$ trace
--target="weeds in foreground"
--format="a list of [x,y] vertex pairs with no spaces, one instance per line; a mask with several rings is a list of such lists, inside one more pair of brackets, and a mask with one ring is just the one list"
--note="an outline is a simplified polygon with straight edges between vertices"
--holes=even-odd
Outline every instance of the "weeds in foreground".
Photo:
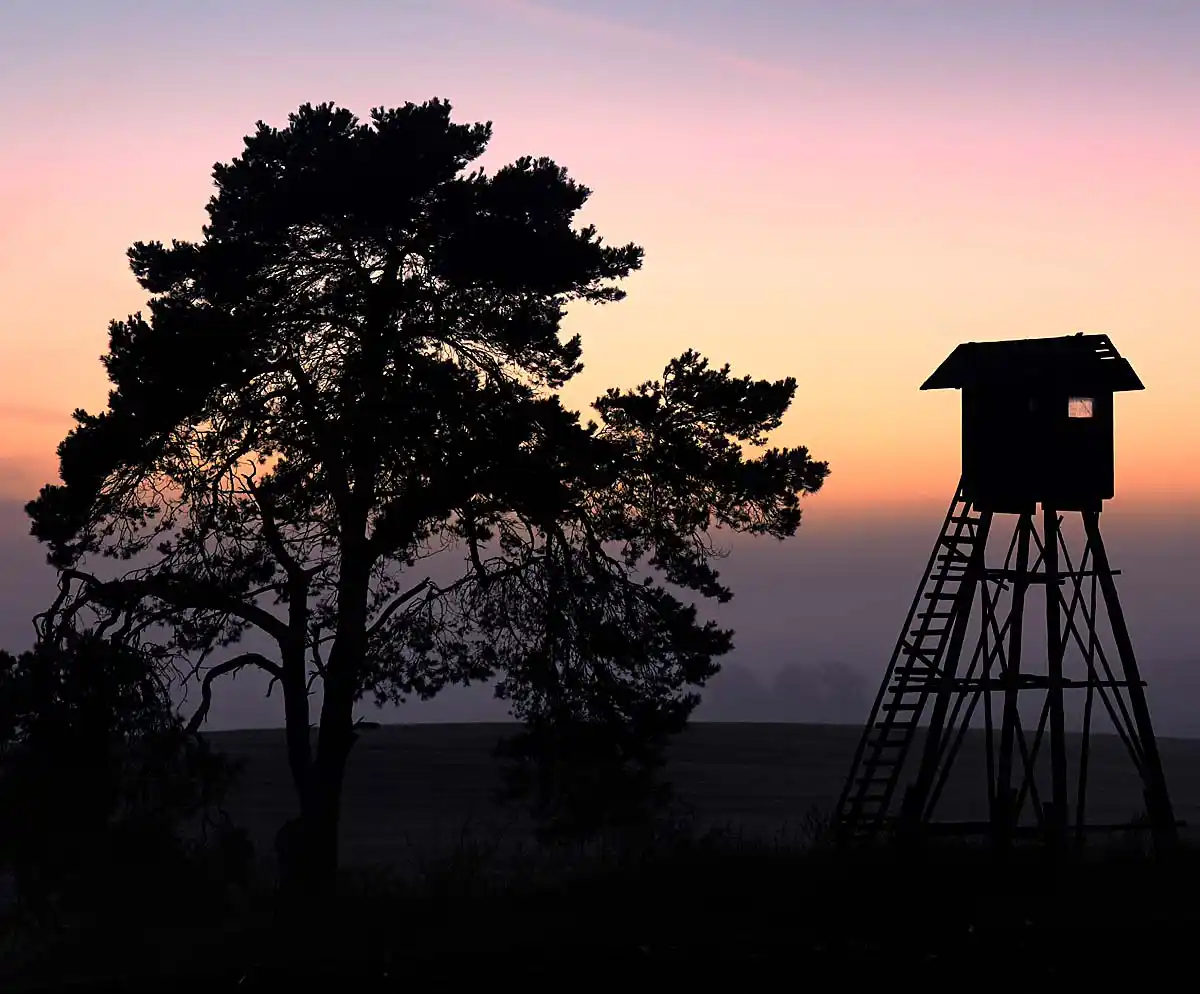
[[[1200,850],[1187,845],[1164,867],[1121,837],[1053,871],[1037,846],[1015,851],[1009,864],[998,868],[981,847],[961,843],[931,846],[917,857],[887,846],[846,852],[830,845],[827,818],[814,809],[770,838],[750,838],[734,826],[708,827],[686,817],[663,820],[650,830],[547,845],[525,842],[508,826],[464,824],[445,851],[432,855],[411,844],[408,864],[351,869],[343,873],[338,898],[305,926],[311,940],[274,927],[274,882],[266,873],[243,890],[241,902],[228,902],[226,917],[179,929],[163,918],[139,930],[123,927],[118,900],[97,919],[55,931],[17,930],[0,939],[0,974],[109,975],[147,956],[197,978],[222,971],[263,978],[278,970],[333,971],[338,963],[387,972],[400,962],[453,961],[469,949],[472,957],[542,957],[542,952],[599,943],[606,949],[709,951],[713,942],[725,949],[843,950],[838,956],[876,955],[890,943],[937,953],[1010,927],[1026,931],[1061,925],[1104,929],[1122,906],[1141,909],[1132,925],[1141,928],[1196,928],[1200,911],[1184,900],[1200,883]],[[904,904],[883,923],[866,911],[888,895]]]

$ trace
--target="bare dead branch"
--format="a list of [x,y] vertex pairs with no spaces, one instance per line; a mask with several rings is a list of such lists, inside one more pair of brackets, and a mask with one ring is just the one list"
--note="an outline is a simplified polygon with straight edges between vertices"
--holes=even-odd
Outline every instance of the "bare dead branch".
[[273,680],[283,678],[282,670],[277,664],[258,653],[251,652],[241,654],[214,666],[206,671],[201,686],[201,703],[188,723],[187,730],[189,734],[196,732],[207,716],[211,705],[212,694],[210,685],[219,677],[229,673],[238,671],[248,666],[254,666],[271,674]]

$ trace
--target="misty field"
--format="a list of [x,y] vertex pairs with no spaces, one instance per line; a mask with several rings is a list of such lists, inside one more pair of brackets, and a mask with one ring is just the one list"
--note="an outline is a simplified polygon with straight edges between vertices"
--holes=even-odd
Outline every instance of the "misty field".
[[[669,843],[650,860],[606,861],[600,873],[569,858],[564,873],[534,874],[510,888],[501,877],[485,881],[474,859],[440,865],[467,875],[433,873],[395,890],[371,875],[310,921],[280,918],[269,903],[234,901],[229,917],[182,917],[162,909],[153,925],[126,926],[118,905],[80,927],[14,944],[0,960],[0,985],[5,991],[66,989],[68,980],[104,990],[265,991],[311,986],[391,988],[428,975],[452,986],[509,975],[530,990],[541,980],[559,987],[585,963],[592,982],[713,982],[714,968],[733,967],[738,985],[777,983],[780,965],[804,979],[832,976],[859,982],[961,978],[985,963],[993,981],[1028,986],[1029,978],[1113,979],[1131,970],[1143,985],[1177,974],[1191,947],[1177,938],[1200,925],[1194,894],[1200,883],[1200,851],[1188,847],[1164,867],[1128,849],[1111,850],[1109,859],[1051,868],[1034,852],[1001,867],[954,846],[913,861],[886,851],[862,856],[740,843],[720,837],[712,844]],[[490,755],[497,740],[517,726],[495,724],[389,725],[363,732],[350,761],[343,808],[343,863],[347,867],[440,868],[428,858],[452,854],[465,840],[468,857],[532,841],[527,820],[496,803],[501,767]],[[747,841],[805,839],[810,811],[828,812],[835,801],[860,730],[846,726],[699,723],[674,740],[667,773],[698,824],[739,830]],[[263,862],[271,862],[274,831],[295,812],[281,729],[211,733],[214,746],[246,762],[241,782],[225,807],[250,832]],[[1094,738],[1093,820],[1125,821],[1142,807],[1118,739]],[[1172,739],[1160,743],[1180,818],[1200,822],[1200,741]],[[947,815],[972,816],[972,770],[982,765],[981,740],[964,746],[961,784],[946,793]]]
[[[388,725],[364,731],[351,756],[345,788],[342,829],[343,861],[346,866],[389,864],[401,867],[416,859],[446,854],[462,843],[509,846],[530,840],[529,826],[520,809],[496,803],[501,766],[490,754],[498,739],[517,726],[483,723]],[[729,828],[749,838],[804,840],[810,812],[828,813],[835,803],[859,734],[858,728],[834,725],[697,723],[671,744],[666,771],[680,800],[700,826]],[[259,854],[270,858],[274,831],[296,811],[281,729],[211,733],[214,746],[247,762],[240,782],[225,806],[231,817],[250,832]],[[1088,812],[1092,822],[1126,822],[1142,810],[1137,782],[1121,743],[1114,737],[1093,737]],[[1163,739],[1160,746],[1178,817],[1189,823],[1189,835],[1200,825],[1200,740]],[[968,818],[981,815],[983,740],[967,738],[942,802],[942,816]]]

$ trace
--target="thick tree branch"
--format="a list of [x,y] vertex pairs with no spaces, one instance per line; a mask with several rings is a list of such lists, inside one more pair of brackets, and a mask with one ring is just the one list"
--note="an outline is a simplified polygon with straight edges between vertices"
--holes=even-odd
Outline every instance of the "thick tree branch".
[[304,581],[307,577],[306,571],[288,550],[282,538],[274,512],[274,503],[267,493],[254,484],[252,474],[245,474],[242,478],[259,509],[262,523],[263,535],[270,549],[293,582]]
[[32,621],[39,643],[48,640],[52,621],[60,612],[70,593],[70,584],[60,571],[59,584],[59,592],[50,607],[45,611],[35,615]]
[[245,602],[218,589],[194,580],[162,575],[152,575],[140,578],[102,581],[91,574],[73,569],[66,569],[59,572],[62,579],[76,579],[90,589],[89,593],[75,602],[69,610],[72,615],[86,602],[113,599],[135,601],[150,596],[167,602],[180,609],[192,608],[221,610],[249,622],[282,644],[288,640],[290,633],[285,623],[258,605]]
[[[314,441],[321,450],[322,460],[331,471],[328,475],[327,483],[334,492],[335,499],[339,506],[345,506],[349,501],[351,496],[348,484],[345,462],[335,446],[324,444],[327,440],[322,430],[318,429],[314,433]],[[320,394],[300,361],[290,357],[283,365],[294,379],[300,396],[314,425],[323,425],[326,420],[325,412],[321,410]]]
[[472,565],[481,578],[485,576],[485,570],[480,556],[478,544],[478,536],[475,518],[468,504],[464,509],[463,513],[467,529],[467,544]]
[[427,577],[397,597],[387,606],[376,620],[369,628],[367,632],[367,638],[369,639],[376,635],[392,614],[419,594],[432,586],[431,578]]
[[211,685],[218,678],[226,674],[238,671],[248,666],[254,666],[270,674],[273,681],[283,677],[282,669],[277,664],[258,653],[248,652],[232,658],[214,666],[206,671],[201,686],[202,701],[188,723],[187,730],[189,734],[197,731],[206,718],[210,708],[212,696]]

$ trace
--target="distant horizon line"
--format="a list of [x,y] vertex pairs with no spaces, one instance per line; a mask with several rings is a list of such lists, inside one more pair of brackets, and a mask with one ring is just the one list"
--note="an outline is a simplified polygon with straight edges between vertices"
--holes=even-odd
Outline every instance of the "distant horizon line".
[[[865,716],[862,723],[848,724],[841,722],[732,720],[710,719],[689,722],[683,731],[700,726],[718,725],[725,726],[737,726],[741,725],[825,728],[838,728],[860,733],[867,720]],[[521,721],[502,721],[489,719],[477,721],[389,721],[367,722],[355,727],[368,731],[399,727],[438,727],[453,728],[467,726],[524,727]],[[214,730],[200,733],[206,735],[227,736],[266,733],[282,733],[286,730],[284,725]],[[1156,734],[1158,742],[1168,741],[1193,742],[1200,741],[1200,735]],[[1094,729],[1089,733],[1092,738],[1119,738],[1116,732]],[[1083,734],[1081,730],[1069,728],[1065,731],[1069,738],[1079,738]],[[971,728],[972,732],[983,733],[983,728]],[[309,732],[316,733],[319,726],[313,725]]]

